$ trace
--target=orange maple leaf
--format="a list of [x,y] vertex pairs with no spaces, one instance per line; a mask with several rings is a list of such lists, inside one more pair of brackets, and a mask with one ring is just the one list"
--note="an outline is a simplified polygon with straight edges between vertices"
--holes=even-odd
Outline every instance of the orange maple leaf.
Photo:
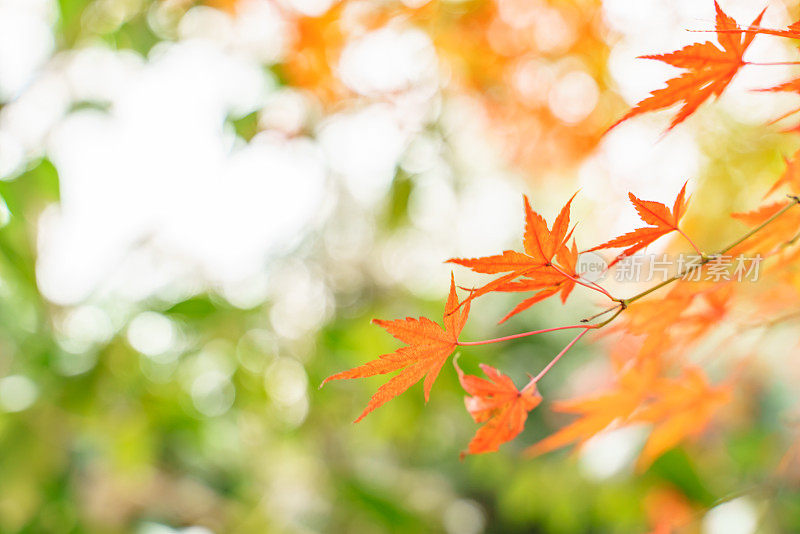
[[753,31],[757,33],[767,34],[795,39],[800,39],[800,20],[790,25],[784,30],[774,30],[766,28],[754,28]]
[[568,401],[554,403],[553,409],[558,412],[580,414],[579,418],[572,423],[528,448],[526,454],[539,455],[573,443],[582,444],[617,421],[626,421],[647,397],[659,370],[658,361],[646,359],[629,368],[621,374],[615,388],[598,395],[592,395]]
[[644,201],[629,193],[629,197],[643,222],[654,226],[639,228],[588,250],[589,252],[608,248],[628,248],[618,255],[608,266],[611,267],[622,259],[635,253],[661,237],[673,231],[680,231],[678,225],[686,210],[685,183],[675,200],[672,211],[664,204],[653,201]]
[[[753,32],[740,35],[731,31],[740,29],[735,20],[724,13],[715,0],[717,38],[722,50],[710,41],[692,44],[672,53],[640,56],[641,58],[658,60],[679,68],[686,69],[684,73],[667,81],[666,87],[653,91],[650,96],[641,101],[619,120],[610,127],[612,128],[630,118],[646,112],[663,109],[679,103],[683,104],[681,108],[670,124],[668,131],[694,113],[700,105],[711,97],[721,95],[742,66],[746,64],[742,57],[756,35]],[[763,10],[750,26],[758,26],[764,13]]]
[[781,176],[764,196],[766,198],[784,186],[788,186],[789,190],[794,193],[800,193],[800,150],[794,154],[791,160],[784,156],[784,160],[786,164],[786,168],[784,172]]
[[754,210],[747,212],[742,212],[732,213],[731,217],[741,221],[746,224],[751,226],[755,226],[764,222],[787,205],[789,201],[780,201],[761,206]]
[[[523,241],[524,253],[511,250],[507,250],[499,255],[468,259],[462,258],[453,258],[446,261],[464,266],[478,273],[487,274],[508,273],[479,288],[472,290],[466,302],[492,291],[525,291],[542,289],[569,279],[562,271],[574,269],[573,252],[566,248],[565,244],[571,235],[569,228],[571,203],[575,194],[564,206],[554,221],[552,229],[549,229],[545,219],[531,208],[528,198],[524,197],[526,226]],[[554,257],[566,265],[558,267],[553,266]],[[511,283],[522,277],[528,278],[519,284]],[[571,289],[562,294],[564,299]],[[557,293],[553,290],[548,296]],[[578,251],[574,250],[575,257]]]
[[513,439],[522,431],[529,412],[539,405],[542,399],[532,379],[522,390],[518,390],[510,378],[489,365],[480,364],[481,369],[490,380],[471,375],[465,375],[454,360],[455,365],[461,385],[470,396],[465,396],[465,406],[476,423],[487,423],[480,427],[469,444],[466,452],[461,454],[477,454],[497,451],[500,445]]
[[[756,235],[752,236],[729,251],[729,255],[748,254],[758,253],[762,256],[770,256],[782,250],[785,243],[796,235],[800,224],[800,213],[791,211],[771,223],[768,232],[761,232]],[[732,214],[732,217],[743,222],[749,226],[754,227],[763,223],[790,203],[786,201],[778,201],[760,207],[749,212],[737,213]]]
[[631,421],[654,423],[655,427],[647,441],[639,457],[638,467],[643,470],[662,454],[690,436],[698,434],[704,430],[717,410],[731,400],[731,385],[714,387],[709,384],[702,370],[696,366],[684,370],[683,376],[673,379],[661,379],[652,391],[656,399],[638,411]]
[[[797,78],[771,87],[756,89],[756,91],[767,92],[800,92],[800,78]],[[796,112],[796,110],[787,114],[779,118],[782,118]]]
[[576,271],[576,267],[578,255],[577,247],[574,241],[571,248],[563,246],[556,256],[561,267],[571,278],[565,277],[563,273],[553,270],[540,272],[535,270],[533,278],[528,275],[524,279],[508,282],[498,287],[494,291],[507,292],[538,291],[533,296],[524,300],[498,322],[503,323],[511,317],[529,308],[539,302],[556,294],[561,293],[561,303],[565,303],[576,284],[575,280],[580,276]]
[[454,281],[451,273],[451,283],[449,296],[445,306],[443,322],[444,328],[424,317],[416,318],[409,317],[391,321],[374,319],[373,323],[379,325],[397,339],[407,344],[393,353],[382,355],[377,359],[362,365],[326,378],[322,385],[332,380],[368,377],[403,370],[380,387],[370,400],[366,408],[354,422],[359,421],[372,411],[406,390],[424,377],[424,395],[427,403],[431,388],[445,362],[458,345],[458,337],[466,321],[469,311],[469,303],[460,309]]
[[676,378],[658,378],[659,364],[655,359],[640,360],[621,375],[615,388],[606,393],[558,403],[553,407],[556,411],[581,414],[579,419],[529,448],[528,453],[538,455],[573,443],[582,444],[613,424],[651,423],[655,426],[642,451],[637,465],[641,469],[648,467],[656,458],[688,437],[699,433],[707,426],[715,412],[731,400],[731,385],[714,387],[709,384],[702,371],[696,367],[687,368],[682,375]]
[[795,39],[800,39],[800,20],[790,25],[786,28],[781,30],[761,27],[756,25],[755,23],[746,29],[732,30],[728,30],[729,32],[736,33],[749,33],[770,35]]
[[[796,78],[794,79],[775,86],[754,90],[761,92],[789,92],[800,93],[800,78]],[[774,124],[799,112],[800,112],[800,108],[795,108],[769,121],[768,124]],[[796,132],[800,129],[800,125],[791,127],[780,130],[785,133],[792,132]]]
[[642,337],[645,346],[654,350],[659,354],[665,353],[665,347],[683,350],[717,325],[729,312],[733,290],[729,282],[679,280],[665,296],[660,298],[652,298],[640,302],[629,310],[625,322],[620,326],[626,333]]

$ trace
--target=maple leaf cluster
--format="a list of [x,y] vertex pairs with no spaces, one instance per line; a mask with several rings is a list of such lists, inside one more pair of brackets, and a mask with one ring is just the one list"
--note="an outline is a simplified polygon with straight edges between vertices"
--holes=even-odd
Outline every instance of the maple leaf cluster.
[[[448,262],[490,277],[482,286],[464,289],[461,299],[453,276],[441,326],[423,317],[374,322],[406,345],[371,362],[326,378],[325,382],[395,372],[399,373],[378,389],[357,421],[422,379],[426,403],[437,375],[458,347],[490,344],[549,332],[570,330],[578,333],[536,376],[532,376],[521,389],[497,368],[484,364],[479,365],[486,378],[466,374],[453,362],[460,383],[467,394],[464,405],[476,423],[483,423],[466,448],[465,455],[492,452],[521,433],[529,413],[543,402],[536,385],[585,334],[601,329],[615,340],[611,356],[612,376],[605,390],[553,404],[553,411],[574,416],[574,421],[525,450],[530,455],[542,454],[569,445],[581,446],[604,430],[627,425],[647,425],[651,430],[639,457],[638,467],[645,470],[656,458],[685,439],[702,433],[724,406],[732,401],[740,371],[714,385],[700,363],[688,360],[687,353],[719,325],[749,305],[757,317],[781,307],[790,311],[767,324],[800,316],[794,308],[800,294],[785,289],[787,283],[800,287],[800,209],[791,209],[800,203],[800,151],[785,161],[785,171],[765,195],[765,200],[784,195],[751,211],[731,215],[749,228],[739,239],[713,253],[703,253],[680,226],[689,204],[685,183],[670,206],[628,194],[631,203],[645,225],[582,251],[618,250],[608,265],[608,270],[666,235],[680,235],[697,255],[699,262],[632,296],[620,299],[599,284],[583,277],[577,268],[580,253],[571,219],[572,195],[550,225],[523,197],[525,227],[521,248],[479,258],[452,258]],[[723,93],[739,70],[748,65],[770,65],[745,61],[744,55],[758,34],[800,39],[800,21],[782,30],[760,27],[764,10],[746,27],[741,27],[715,3],[717,44],[710,41],[690,45],[672,53],[642,56],[670,64],[685,71],[643,100],[610,127],[643,113],[681,105],[668,129],[672,129],[693,114],[702,103]],[[522,293],[524,298],[500,320],[500,324],[550,297],[558,296],[563,304],[578,287],[609,300],[608,306],[577,324],[525,332],[483,341],[460,340],[473,301],[490,293]],[[691,282],[686,275],[712,270],[725,274],[723,256],[738,254],[765,259],[765,278],[757,284],[733,284],[730,277]],[[764,91],[800,91],[800,77]]]
[[[570,213],[574,194],[562,208],[551,226],[532,208],[528,198],[524,197],[525,228],[521,251],[507,250],[497,255],[470,259],[456,258],[447,260],[481,274],[499,275],[482,286],[469,291],[466,297],[459,301],[455,279],[451,276],[450,292],[445,307],[442,327],[425,317],[373,322],[407,345],[358,367],[328,377],[325,381],[366,377],[398,371],[399,373],[378,389],[357,421],[424,378],[423,391],[427,402],[433,384],[446,360],[459,346],[484,343],[480,342],[460,342],[459,336],[467,319],[472,301],[491,292],[532,293],[501,319],[501,323],[539,302],[557,294],[564,303],[576,286],[580,285],[603,294],[622,306],[622,301],[615,299],[599,285],[583,280],[576,270],[578,250],[570,223]],[[514,438],[522,431],[528,413],[542,401],[535,385],[544,373],[532,379],[519,391],[510,378],[493,367],[480,365],[488,380],[465,374],[456,366],[460,382],[470,396],[466,398],[466,407],[476,422],[485,423],[468,446],[467,453],[473,454],[494,451],[503,443]],[[678,225],[686,209],[685,184],[671,209],[658,202],[641,200],[631,194],[631,201],[644,222],[651,225],[611,240],[590,250],[626,248],[615,261],[640,249],[662,236],[679,229]],[[560,358],[580,337],[598,325],[572,326],[582,332],[556,358]]]

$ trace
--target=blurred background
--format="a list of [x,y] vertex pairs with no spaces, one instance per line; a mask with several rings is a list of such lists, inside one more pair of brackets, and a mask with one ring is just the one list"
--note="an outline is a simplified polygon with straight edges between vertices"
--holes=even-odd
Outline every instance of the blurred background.
[[[686,179],[695,197],[685,222],[702,246],[710,248],[743,229],[726,221],[730,210],[753,208],[799,143],[763,122],[797,105],[797,96],[749,92],[788,78],[791,66],[745,70],[724,96],[666,136],[666,115],[643,116],[602,134],[626,109],[675,73],[668,66],[635,58],[712,36],[685,31],[713,28],[713,1],[679,0],[0,0],[0,533],[312,533],[646,532],[676,514],[696,518],[691,530],[716,534],[800,531],[800,499],[791,485],[776,488],[769,475],[785,450],[780,414],[795,402],[777,371],[753,388],[754,409],[734,416],[729,433],[669,452],[641,475],[632,468],[643,435],[632,428],[597,438],[581,454],[557,453],[533,460],[520,458],[519,451],[566,422],[543,408],[532,413],[524,435],[495,455],[457,459],[475,431],[452,368],[446,365],[426,407],[419,386],[352,426],[380,379],[338,382],[317,390],[322,378],[396,349],[396,342],[369,319],[441,314],[453,256],[475,256],[519,246],[523,192],[549,220],[576,189],[579,244],[597,243],[632,227],[637,215],[626,205],[628,193],[670,203]],[[497,327],[515,299],[491,296],[476,305],[464,336],[471,340],[575,322],[593,307],[592,295],[577,294],[567,307],[548,302]],[[520,384],[564,345],[565,336],[552,335],[462,351],[461,364],[471,373],[480,360],[499,367]],[[580,344],[541,386],[547,401],[584,392],[607,373],[604,343]],[[779,40],[757,38],[749,54],[772,61],[795,59],[796,51]],[[796,5],[771,0],[763,25],[778,28],[796,19]],[[751,22],[765,2],[726,0],[720,5],[740,22]],[[469,273],[458,271],[459,284],[473,283]]]

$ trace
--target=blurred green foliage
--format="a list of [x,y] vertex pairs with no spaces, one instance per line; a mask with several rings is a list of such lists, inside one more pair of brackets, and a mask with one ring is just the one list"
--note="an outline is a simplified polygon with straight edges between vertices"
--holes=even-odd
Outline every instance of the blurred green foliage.
[[[163,314],[177,325],[188,343],[174,362],[157,362],[135,351],[126,339],[124,325],[115,336],[76,355],[61,347],[52,321],[62,312],[43,300],[36,289],[34,244],[37,216],[46,204],[58,200],[58,175],[45,160],[14,181],[0,184],[0,191],[13,216],[0,233],[2,289],[0,296],[0,369],[4,375],[25,375],[35,383],[40,395],[29,409],[0,415],[0,532],[157,532],[155,524],[178,528],[201,524],[215,532],[440,532],[471,516],[460,509],[477,510],[486,532],[642,532],[647,528],[642,498],[652,488],[672,487],[701,508],[712,506],[746,481],[760,484],[779,447],[767,429],[756,428],[730,438],[727,457],[711,451],[671,451],[638,478],[628,471],[593,483],[564,452],[526,461],[518,456],[520,449],[559,425],[544,409],[533,412],[525,434],[498,454],[457,460],[475,427],[464,410],[453,368],[444,369],[428,407],[416,387],[355,426],[349,423],[381,380],[353,381],[316,389],[324,376],[394,349],[394,341],[367,321],[372,317],[391,317],[408,311],[438,317],[442,302],[420,302],[401,291],[371,288],[355,313],[344,308],[313,338],[290,342],[272,339],[264,327],[270,303],[248,310],[235,309],[213,294],[202,294],[177,302],[145,302],[138,308]],[[235,398],[230,410],[215,416],[199,412],[183,376],[209,353],[231,367]],[[464,349],[461,362],[472,373],[479,359],[489,358],[519,380],[528,369],[540,367],[563,341],[556,336],[518,340],[501,347]],[[298,423],[270,393],[268,376],[279,362],[299,357],[308,375],[309,414]],[[782,487],[769,502],[782,510],[779,528],[792,531],[800,520],[794,492]],[[403,200],[387,199],[387,225],[402,213]],[[591,356],[580,350],[571,355],[571,367]],[[404,184],[393,189],[402,199]]]
[[[451,366],[446,366],[426,407],[419,384],[354,427],[351,423],[382,379],[334,383],[318,391],[323,377],[395,349],[395,341],[368,322],[372,317],[441,316],[442,302],[422,302],[403,289],[383,286],[366,279],[321,330],[299,340],[280,339],[267,330],[271,301],[247,310],[237,309],[212,292],[176,301],[152,299],[115,312],[113,336],[75,351],[61,337],[56,325],[66,312],[43,299],[36,286],[36,228],[43,209],[60,198],[57,170],[44,159],[13,181],[0,183],[0,194],[12,216],[0,232],[0,377],[25,376],[38,392],[30,407],[0,414],[0,533],[159,533],[201,525],[216,533],[313,532],[379,533],[460,532],[518,533],[645,533],[648,523],[644,501],[650,490],[668,488],[684,496],[699,512],[752,487],[771,508],[762,512],[763,527],[774,532],[800,532],[800,494],[795,487],[773,486],[769,474],[783,447],[773,431],[777,422],[768,407],[756,416],[757,425],[736,432],[712,451],[692,447],[670,451],[639,477],[627,468],[607,479],[591,480],[567,451],[533,459],[519,458],[521,449],[565,422],[543,408],[532,413],[524,435],[497,454],[458,460],[476,427],[463,408],[462,393]],[[520,383],[528,371],[539,368],[562,346],[564,338],[557,335],[462,351],[461,363],[468,372],[476,372],[478,358],[496,364]],[[59,39],[65,49],[88,37],[100,37],[113,46],[146,54],[158,40],[146,26],[146,9],[107,35],[84,36],[81,20],[91,1],[60,0]],[[184,343],[173,359],[152,359],[134,349],[125,334],[132,318],[145,311],[160,313],[174,324]],[[378,221],[385,236],[406,225],[413,178],[399,171]],[[231,405],[218,415],[193,400],[190,376],[208,365],[228,370],[231,389],[211,390],[211,401]],[[774,138],[759,140],[750,132],[743,141],[749,154],[710,152],[737,159],[734,166],[753,176],[743,160],[773,167],[779,162]],[[543,385],[546,398],[558,398],[558,385],[569,371],[599,354],[578,348]],[[307,413],[276,395],[282,373],[300,377]],[[563,311],[545,305],[540,313],[515,318],[506,328],[509,332],[536,327]],[[238,135],[247,141],[257,131],[257,121],[251,114],[232,123]],[[708,177],[738,190],[742,179],[714,171]],[[490,330],[469,324],[465,336],[474,340]],[[770,398],[756,398],[766,407]]]

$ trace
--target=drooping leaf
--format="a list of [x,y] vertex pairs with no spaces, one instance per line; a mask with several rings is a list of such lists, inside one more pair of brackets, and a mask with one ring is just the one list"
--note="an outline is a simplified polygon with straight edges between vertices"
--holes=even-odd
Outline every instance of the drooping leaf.
[[[632,117],[651,111],[667,108],[679,103],[683,104],[667,130],[670,130],[694,113],[701,104],[713,96],[720,96],[744,64],[743,55],[755,37],[754,33],[737,33],[733,31],[739,29],[737,22],[722,11],[715,0],[717,38],[721,48],[709,41],[693,44],[671,53],[641,56],[642,58],[658,60],[678,68],[687,69],[684,73],[667,81],[666,87],[653,91],[650,96],[639,102],[626,114],[614,124],[611,128]],[[750,26],[758,26],[764,13],[763,10]]]
[[648,359],[626,370],[619,378],[615,387],[607,392],[587,396],[569,401],[554,403],[553,409],[558,412],[578,414],[579,418],[572,423],[528,448],[526,452],[531,455],[539,455],[575,443],[582,444],[617,421],[623,422],[628,419],[646,398],[657,375],[658,366],[656,361]]
[[381,386],[371,398],[366,408],[354,422],[359,421],[372,411],[405,391],[424,377],[424,394],[426,402],[429,398],[431,388],[445,362],[455,349],[458,343],[458,337],[467,319],[469,311],[469,303],[459,306],[454,279],[451,274],[450,292],[445,308],[443,322],[444,328],[424,317],[399,319],[391,321],[373,320],[373,323],[379,325],[393,336],[407,345],[390,354],[385,354],[376,359],[354,368],[331,376],[325,379],[322,385],[332,380],[359,378],[400,371],[397,375]]
[[513,439],[523,430],[528,413],[541,403],[541,396],[532,380],[522,390],[518,390],[510,378],[489,365],[481,364],[480,367],[489,380],[471,375],[465,375],[454,360],[455,365],[461,385],[470,396],[465,396],[465,406],[476,423],[485,423],[477,432],[471,441],[465,454],[476,454],[497,451],[500,445]]
[[655,459],[668,450],[674,447],[686,438],[698,434],[704,430],[717,410],[731,400],[731,389],[729,385],[714,387],[709,384],[702,370],[696,367],[691,367],[684,370],[682,375],[674,379],[661,379],[653,390],[654,400],[637,412],[630,422],[647,422],[655,425],[641,453],[638,463],[640,470],[648,467]]
[[714,387],[709,384],[701,370],[696,367],[688,367],[678,378],[659,377],[660,364],[652,357],[639,360],[621,374],[614,388],[607,392],[555,404],[554,410],[566,413],[575,413],[581,415],[576,421],[529,448],[528,453],[538,455],[574,443],[581,445],[594,436],[613,425],[621,426],[638,423],[653,423],[653,429],[637,462],[640,469],[646,468],[659,456],[685,439],[702,431],[719,408],[730,401],[731,390],[729,385]]
[[610,248],[627,248],[614,259],[608,266],[612,266],[621,260],[637,252],[664,235],[677,230],[681,219],[685,213],[687,202],[685,196],[686,182],[675,200],[672,210],[662,203],[651,201],[644,201],[629,193],[629,197],[641,219],[652,226],[637,229],[617,237],[607,242],[589,249],[588,252]]
[[730,310],[730,302],[732,295],[732,286],[710,280],[700,281],[678,280],[665,295],[641,301],[627,313],[623,327],[625,332],[640,337],[646,346],[660,348],[661,353],[664,346],[685,349],[720,322]]

